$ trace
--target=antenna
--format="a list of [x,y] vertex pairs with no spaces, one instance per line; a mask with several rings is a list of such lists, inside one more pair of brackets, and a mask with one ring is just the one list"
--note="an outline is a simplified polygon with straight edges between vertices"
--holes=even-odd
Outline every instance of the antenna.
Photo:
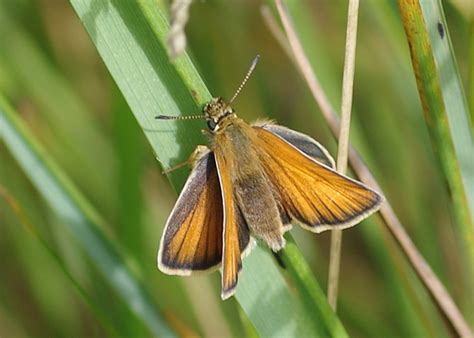
[[227,106],[231,105],[232,103],[239,94],[243,88],[250,77],[256,66],[259,60],[260,56],[258,53],[253,60],[247,73],[237,90],[233,96],[230,100]]
[[163,115],[159,115],[155,117],[155,119],[168,120],[183,120],[200,119],[204,119],[205,117],[204,115],[200,115],[184,116],[173,116]]
[[[243,88],[250,77],[256,66],[259,60],[260,56],[258,53],[254,58],[246,75],[233,96],[227,105],[224,109],[224,112],[236,98],[239,94]],[[207,116],[203,115],[179,116],[157,115],[159,116],[155,116],[155,119],[166,120],[182,120],[201,119],[205,119],[206,117]]]

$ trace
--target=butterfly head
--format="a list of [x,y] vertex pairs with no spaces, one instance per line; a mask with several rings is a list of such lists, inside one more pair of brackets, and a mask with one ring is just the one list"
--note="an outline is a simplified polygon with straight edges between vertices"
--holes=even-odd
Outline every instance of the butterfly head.
[[226,126],[225,121],[229,122],[231,119],[236,117],[234,109],[230,106],[243,88],[256,66],[259,59],[259,54],[254,59],[245,77],[231,99],[227,102],[220,97],[213,98],[212,100],[205,105],[203,109],[204,115],[177,116],[159,115],[155,117],[156,119],[167,120],[183,120],[200,119],[205,118],[208,126],[211,132],[214,133]]
[[220,129],[220,127],[223,121],[232,116],[235,117],[235,110],[227,103],[220,97],[216,97],[218,98],[213,98],[210,102],[205,105],[203,110],[206,118],[209,129],[213,132],[215,132]]

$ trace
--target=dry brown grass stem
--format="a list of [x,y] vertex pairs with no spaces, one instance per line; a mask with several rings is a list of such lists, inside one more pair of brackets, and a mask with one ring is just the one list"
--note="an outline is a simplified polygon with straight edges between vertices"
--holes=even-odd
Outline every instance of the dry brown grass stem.
[[[358,16],[359,0],[350,0],[349,3],[346,36],[345,57],[342,90],[341,115],[341,126],[339,131],[337,165],[337,169],[341,174],[345,174],[347,166],[350,126],[352,103],[354,75],[355,67],[355,55],[357,40],[357,30]],[[342,240],[342,230],[337,229],[332,231],[331,236],[330,256],[328,280],[328,301],[335,312],[337,308],[338,291],[340,268],[340,263]]]

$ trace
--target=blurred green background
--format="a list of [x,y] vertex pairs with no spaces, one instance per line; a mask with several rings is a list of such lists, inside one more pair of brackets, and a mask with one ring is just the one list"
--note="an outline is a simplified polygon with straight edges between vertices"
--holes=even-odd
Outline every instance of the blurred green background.
[[[131,270],[146,287],[164,322],[179,336],[231,337],[251,336],[256,333],[236,300],[220,301],[220,274],[185,278],[166,276],[156,269],[156,254],[164,223],[178,195],[164,175],[144,135],[69,2],[62,0],[0,0],[0,91],[15,109],[29,130],[105,221],[105,231],[117,246]],[[449,207],[450,199],[445,180],[434,156],[417,91],[405,36],[396,1],[365,0],[360,7],[351,140],[360,151],[416,245],[473,325],[472,306],[459,239]],[[101,336],[151,336],[149,329],[134,315],[130,305],[122,300],[87,256],[74,235],[65,230],[56,214],[38,193],[5,145],[0,140],[0,189],[6,193],[0,196],[0,255],[3,263],[0,274],[0,336],[66,337]],[[249,121],[259,118],[271,118],[284,125],[312,136],[336,155],[336,144],[307,87],[288,56],[271,33],[261,16],[262,1],[196,1],[191,8],[191,17],[186,29],[191,57],[212,94],[230,98],[243,77],[252,58],[259,53],[262,60],[234,106],[239,116]],[[339,308],[338,315],[349,335],[357,337],[450,336],[432,302],[387,231],[375,216],[344,233]],[[347,2],[330,0],[287,2],[303,41],[314,68],[332,104],[339,108],[343,64]],[[460,73],[469,101],[473,102],[473,13],[459,1],[443,1]],[[326,233],[315,235],[294,227],[293,235],[321,286],[325,289],[330,235]],[[156,5],[168,14],[168,2],[156,1]],[[13,210],[5,196],[14,201],[22,212]],[[169,115],[194,113],[168,111]],[[194,123],[195,128],[204,128],[204,123]]]

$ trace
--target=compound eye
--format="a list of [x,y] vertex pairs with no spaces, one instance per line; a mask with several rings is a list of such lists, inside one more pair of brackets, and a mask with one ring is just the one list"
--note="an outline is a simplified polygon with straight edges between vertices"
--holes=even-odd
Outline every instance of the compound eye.
[[216,128],[217,124],[213,119],[208,119],[207,122],[207,124],[210,130],[212,131]]

